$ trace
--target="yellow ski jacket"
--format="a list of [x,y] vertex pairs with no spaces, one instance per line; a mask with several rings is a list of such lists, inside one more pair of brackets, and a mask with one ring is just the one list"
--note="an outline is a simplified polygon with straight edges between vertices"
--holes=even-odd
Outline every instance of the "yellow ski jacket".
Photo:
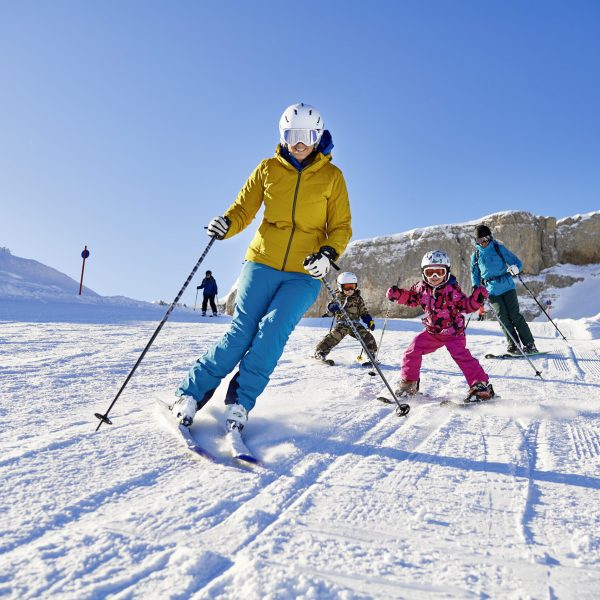
[[279,145],[274,157],[263,160],[252,173],[238,195],[236,200],[224,214],[232,222],[226,238],[232,237],[248,226],[264,202],[264,213],[262,221],[245,255],[246,260],[264,264],[282,271],[307,273],[303,267],[304,258],[324,246],[332,246],[339,256],[343,253],[351,237],[351,216],[346,185],[341,170],[331,163],[331,155],[317,154],[313,162],[299,171],[281,155]]

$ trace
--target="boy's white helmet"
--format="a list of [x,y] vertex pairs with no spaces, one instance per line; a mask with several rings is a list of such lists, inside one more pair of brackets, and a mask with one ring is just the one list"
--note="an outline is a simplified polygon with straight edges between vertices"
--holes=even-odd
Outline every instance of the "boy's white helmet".
[[288,144],[292,146],[301,141],[308,146],[318,144],[323,133],[324,125],[322,117],[319,111],[314,107],[310,105],[302,103],[292,105],[285,109],[280,119],[279,124],[280,139],[282,144]]
[[342,285],[347,284],[358,284],[358,280],[356,275],[352,272],[342,272],[337,278],[337,285],[339,290],[342,290]]
[[422,269],[427,266],[431,266],[438,265],[447,267],[449,271],[451,267],[451,261],[447,253],[441,250],[434,250],[426,253],[423,257],[421,263],[421,267]]

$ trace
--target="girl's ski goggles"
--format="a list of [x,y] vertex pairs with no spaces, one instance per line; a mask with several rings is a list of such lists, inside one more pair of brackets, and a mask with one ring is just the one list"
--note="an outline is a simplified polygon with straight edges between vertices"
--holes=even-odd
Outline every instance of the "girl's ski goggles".
[[492,236],[484,236],[486,237],[476,238],[476,242],[480,245],[484,245],[492,241]]
[[444,277],[447,273],[447,268],[442,266],[441,267],[433,266],[428,267],[424,267],[423,274],[428,278],[432,277],[436,275],[440,278]]
[[286,143],[291,146],[294,146],[299,143],[302,143],[307,146],[313,146],[320,140],[320,133],[318,130],[308,129],[287,129],[283,131],[283,138]]
[[356,285],[355,283],[348,283],[346,284],[342,284],[341,287],[342,290],[345,291],[355,290],[357,286]]

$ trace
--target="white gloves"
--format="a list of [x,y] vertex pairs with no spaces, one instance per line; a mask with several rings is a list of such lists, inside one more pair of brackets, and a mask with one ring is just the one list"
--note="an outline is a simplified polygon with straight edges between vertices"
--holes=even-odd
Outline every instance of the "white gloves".
[[217,216],[212,219],[209,223],[207,227],[207,234],[211,237],[213,237],[219,240],[224,238],[230,226],[230,222],[227,217]]
[[335,259],[336,253],[334,249],[328,246],[323,246],[319,251],[308,256],[304,261],[304,269],[314,278],[323,278],[329,270],[331,266],[331,261]]
[[515,276],[519,274],[519,267],[516,265],[508,265],[507,267],[507,271],[511,276]]

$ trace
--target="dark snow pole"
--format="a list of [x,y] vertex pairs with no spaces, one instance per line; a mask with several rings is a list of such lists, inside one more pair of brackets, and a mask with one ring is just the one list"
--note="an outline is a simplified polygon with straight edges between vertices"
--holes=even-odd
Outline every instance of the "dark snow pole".
[[217,238],[212,237],[207,246],[180,290],[170,306],[138,359],[112,402],[104,414],[95,413],[95,417],[101,420],[96,429],[97,432],[103,423],[112,424],[112,422],[108,417],[108,415],[129,381],[151,346],[176,305],[212,246]]
[[531,290],[522,279],[520,274],[517,274],[518,278],[525,288],[530,294],[533,298],[542,311],[547,317],[549,321],[550,321],[557,331],[560,334],[564,341],[568,341],[559,329],[552,319],[549,314],[540,303],[536,297]]
[[82,294],[83,280],[85,264],[85,260],[89,257],[90,253],[87,248],[87,245],[85,245],[84,249],[81,254],[81,255],[83,259],[81,275],[80,281],[79,294],[80,295]]
[[498,322],[499,322],[502,328],[510,338],[515,346],[518,348],[521,353],[528,361],[531,366],[534,370],[536,376],[543,380],[541,375],[541,371],[538,371],[533,363],[529,357],[522,349],[519,344],[508,330],[500,318],[498,313],[490,302],[488,301],[489,306]]
[[[358,332],[354,324],[343,306],[340,305],[340,310],[345,320],[355,337],[361,344],[368,358],[386,386],[397,405],[396,410],[397,416],[406,416],[410,410],[410,405],[400,403],[395,394],[374,358],[369,351],[364,341]],[[336,301],[335,293],[331,286],[323,276],[321,280],[327,289],[333,301]],[[336,264],[332,262],[332,264],[337,271],[339,268]]]

